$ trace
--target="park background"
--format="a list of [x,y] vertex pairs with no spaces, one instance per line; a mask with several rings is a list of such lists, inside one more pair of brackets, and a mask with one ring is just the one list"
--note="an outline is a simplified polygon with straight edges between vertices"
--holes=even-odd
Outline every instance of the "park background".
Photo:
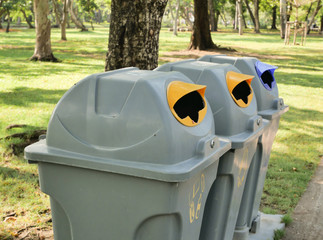
[[[108,47],[110,7],[108,1],[74,1],[73,9],[87,31],[80,31],[70,19],[66,31],[67,40],[61,40],[61,32],[54,7],[55,3],[59,12],[63,10],[63,0],[50,1],[51,41],[53,54],[59,59],[58,63],[29,61],[35,49],[35,29],[31,28],[24,16],[34,25],[31,1],[0,1],[8,5],[0,5],[0,11],[6,7],[6,12],[1,15],[0,44],[0,179],[0,239],[38,239],[51,238],[51,217],[48,197],[39,190],[37,166],[28,164],[23,157],[23,148],[45,131],[51,114],[58,101],[67,90],[80,80],[93,73],[104,72],[105,59]],[[323,95],[322,84],[323,68],[322,7],[314,18],[303,47],[299,36],[296,41],[297,45],[285,45],[279,30],[279,1],[261,1],[259,14],[260,24],[260,34],[255,32],[246,4],[243,5],[244,26],[242,35],[233,27],[236,9],[235,1],[214,1],[222,4],[212,6],[219,12],[217,29],[211,32],[213,42],[218,45],[236,51],[218,50],[187,50],[190,43],[193,2],[186,0],[177,1],[173,0],[168,2],[162,24],[159,40],[159,65],[184,59],[197,58],[206,54],[225,54],[242,57],[249,56],[279,67],[275,74],[280,95],[291,109],[282,118],[272,151],[260,210],[266,213],[290,215],[301,197],[323,154]],[[298,10],[298,20],[310,22],[317,5],[322,1],[303,1]],[[293,22],[296,18],[294,4],[288,2],[289,20]],[[94,2],[98,8],[86,8],[86,2]],[[176,10],[178,8],[178,25],[174,26]],[[276,30],[273,26],[274,11],[276,11]],[[250,8],[254,9],[254,1],[249,1]]]

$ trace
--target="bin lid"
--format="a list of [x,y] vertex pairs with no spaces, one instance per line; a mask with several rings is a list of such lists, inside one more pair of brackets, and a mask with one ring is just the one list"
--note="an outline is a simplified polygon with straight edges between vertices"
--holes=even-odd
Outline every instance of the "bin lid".
[[[32,162],[47,162],[136,176],[166,181],[184,181],[197,172],[202,170],[214,162],[230,148],[231,143],[214,135],[214,124],[211,111],[204,96],[205,86],[196,85],[181,73],[167,73],[139,70],[134,67],[92,75],[75,84],[60,100],[56,106],[49,122],[46,139],[25,148],[25,158]],[[191,93],[198,94],[200,98],[190,98],[183,106],[190,110],[199,120],[188,126],[172,110],[167,99],[167,91],[169,86],[185,89],[172,100],[174,104]],[[195,120],[190,114],[182,118]],[[196,108],[201,102],[203,106]]]
[[284,104],[283,99],[279,97],[278,89],[274,73],[277,67],[260,61],[256,58],[250,57],[237,57],[222,55],[207,55],[200,58],[199,61],[203,61],[223,64],[228,63],[233,65],[237,68],[243,73],[255,76],[251,84],[254,91],[255,97],[257,101],[257,106],[258,114],[267,119],[270,120],[279,116],[286,112],[290,108]]
[[173,72],[179,72],[191,79],[194,83],[207,86],[205,93],[207,99],[212,110],[215,126],[215,134],[229,138],[232,142],[232,148],[239,148],[258,137],[263,132],[265,124],[257,113],[257,104],[253,94],[253,90],[251,86],[252,80],[254,76],[241,73],[238,69],[230,64],[219,64],[208,62],[193,60],[192,59],[172,63],[168,63],[155,69],[156,71]]

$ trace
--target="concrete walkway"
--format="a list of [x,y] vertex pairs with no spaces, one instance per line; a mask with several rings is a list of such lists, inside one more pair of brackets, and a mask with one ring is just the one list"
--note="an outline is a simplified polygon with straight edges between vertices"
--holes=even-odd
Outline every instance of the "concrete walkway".
[[313,178],[310,182],[306,191],[299,202],[294,211],[292,216],[293,220],[292,224],[286,228],[284,240],[323,240],[323,156],[319,165]]

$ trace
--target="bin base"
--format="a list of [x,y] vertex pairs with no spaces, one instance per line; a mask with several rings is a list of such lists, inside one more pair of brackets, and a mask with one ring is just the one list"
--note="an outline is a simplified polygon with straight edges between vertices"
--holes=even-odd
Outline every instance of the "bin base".
[[251,233],[255,233],[259,232],[261,219],[260,217],[260,213],[258,213],[257,217],[253,220],[251,226],[250,231]]

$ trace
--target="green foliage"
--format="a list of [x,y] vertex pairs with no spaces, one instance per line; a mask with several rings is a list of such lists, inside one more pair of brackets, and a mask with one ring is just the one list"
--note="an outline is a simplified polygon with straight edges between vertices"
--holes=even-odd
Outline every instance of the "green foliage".
[[293,221],[292,216],[291,218],[290,214],[287,214],[282,217],[282,222],[285,223],[286,226],[289,226]]
[[285,234],[285,231],[280,229],[276,229],[278,230],[275,230],[274,235],[274,240],[279,240],[283,238]]
[[[236,53],[228,52],[232,55],[256,57],[261,60],[279,67],[275,74],[279,89],[279,94],[290,107],[290,111],[283,115],[280,121],[280,126],[272,150],[262,201],[261,210],[266,213],[290,213],[296,205],[315,170],[323,151],[323,114],[322,110],[323,94],[322,82],[323,68],[323,60],[322,37],[318,35],[311,35],[307,37],[306,46],[285,46],[277,31],[264,30],[262,34],[250,34],[251,30],[240,36],[228,29],[222,27],[218,33],[212,33],[213,40],[216,44],[237,49]],[[55,55],[64,61],[59,63],[31,62],[27,60],[33,53],[35,41],[35,31],[28,29],[18,29],[10,34],[0,33],[0,63],[3,67],[0,72],[0,139],[19,130],[6,131],[6,127],[11,124],[26,124],[42,129],[46,128],[51,114],[55,106],[64,93],[78,81],[91,74],[104,71],[104,60],[107,49],[108,31],[108,25],[95,25],[96,31],[82,32],[73,28],[66,30],[70,40],[66,42],[60,41],[60,29],[52,29],[52,48]],[[47,196],[41,192],[39,188],[37,166],[28,164],[22,157],[2,155],[5,151],[4,142],[0,142],[0,218],[14,211],[17,215],[15,223],[0,222],[0,239],[10,239],[19,229],[33,225],[38,227],[44,225],[50,216],[48,212],[49,206],[49,201]],[[160,35],[160,51],[159,64],[191,58],[196,58],[200,56],[198,51],[185,52],[190,40],[191,32],[179,32],[177,37],[163,28]],[[205,52],[205,54],[217,54],[214,52]]]

